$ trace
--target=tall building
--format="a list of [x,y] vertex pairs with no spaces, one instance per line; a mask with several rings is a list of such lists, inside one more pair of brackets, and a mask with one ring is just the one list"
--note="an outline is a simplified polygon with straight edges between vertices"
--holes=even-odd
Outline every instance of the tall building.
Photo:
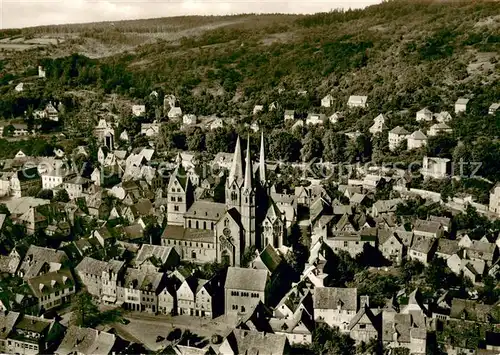
[[253,163],[250,148],[250,139],[248,137],[246,151],[242,150],[240,137],[238,137],[230,168],[225,183],[225,202],[221,203],[200,199],[194,201],[194,189],[180,163],[170,178],[167,193],[167,226],[162,236],[162,245],[174,247],[183,259],[195,262],[208,262],[215,261],[239,267],[244,251],[253,246],[262,251],[269,243],[277,248],[283,245],[286,234],[286,214],[280,210],[270,196],[265,161],[264,138],[262,134],[258,164]]

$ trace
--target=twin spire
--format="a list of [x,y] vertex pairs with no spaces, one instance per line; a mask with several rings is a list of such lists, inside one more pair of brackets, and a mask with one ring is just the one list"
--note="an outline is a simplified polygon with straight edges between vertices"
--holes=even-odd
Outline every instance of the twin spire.
[[[250,149],[250,138],[248,134],[247,143],[244,177],[243,174],[243,163],[241,146],[240,137],[238,136],[228,181],[231,186],[235,181],[240,187],[243,184],[244,189],[253,189],[253,173]],[[264,137],[262,132],[261,137],[260,157],[259,164],[259,179],[263,185],[266,181],[266,175],[264,143]]]

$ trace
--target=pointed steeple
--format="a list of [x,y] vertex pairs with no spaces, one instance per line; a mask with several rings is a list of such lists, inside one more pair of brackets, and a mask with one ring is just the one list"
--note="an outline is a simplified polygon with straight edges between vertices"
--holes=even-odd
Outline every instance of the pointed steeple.
[[244,190],[250,189],[250,191],[253,187],[252,182],[252,177],[253,173],[251,161],[250,150],[250,136],[248,135],[247,143],[246,160],[245,171],[244,186]]
[[259,157],[259,172],[260,182],[263,187],[266,183],[266,171],[265,156],[264,143],[264,139],[263,130],[261,133],[260,159]]
[[243,165],[241,147],[240,141],[240,137],[238,136],[237,140],[234,154],[230,172],[229,177],[229,185],[232,185],[233,182],[241,180],[243,177]]

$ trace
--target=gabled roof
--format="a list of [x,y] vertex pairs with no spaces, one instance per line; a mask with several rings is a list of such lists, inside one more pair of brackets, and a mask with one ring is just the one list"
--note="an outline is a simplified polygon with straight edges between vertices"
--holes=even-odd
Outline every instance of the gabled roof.
[[357,311],[357,288],[348,288],[326,287],[319,287],[315,288],[314,297],[314,309],[337,309],[339,307],[343,310]]
[[348,330],[352,330],[360,321],[363,317],[364,316],[366,315],[369,320],[374,327],[376,327],[376,318],[375,316],[368,306],[363,306],[365,307],[361,307],[359,311],[357,312],[355,316],[351,321],[348,326]]
[[[221,346],[220,352],[223,353],[231,351],[233,354],[250,355],[265,355],[269,354],[276,355],[281,355],[285,353],[288,341],[285,335],[280,335],[269,333],[264,333],[239,329],[234,329],[226,338],[224,342]],[[229,346],[231,349],[224,349],[225,346]]]
[[416,130],[418,131],[413,132],[410,136],[411,139],[418,140],[427,140],[427,136],[422,132],[420,130]]
[[271,244],[268,244],[264,249],[259,255],[258,257],[262,262],[269,272],[272,273],[276,270],[282,261],[282,258]]
[[398,126],[394,128],[390,131],[390,133],[400,135],[407,135],[410,133],[407,130],[400,126]]
[[240,290],[251,291],[264,292],[268,279],[268,274],[266,270],[249,269],[245,268],[233,267],[229,267],[227,274],[225,288],[228,289],[235,289]]

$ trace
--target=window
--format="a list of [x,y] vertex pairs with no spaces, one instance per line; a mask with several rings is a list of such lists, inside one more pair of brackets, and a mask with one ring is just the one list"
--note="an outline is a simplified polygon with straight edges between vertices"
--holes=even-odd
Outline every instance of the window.
[[344,247],[347,248],[348,246],[348,241],[344,241]]
[[182,202],[182,197],[177,197],[177,202]]
[[174,211],[179,211],[179,206],[175,205],[174,207]]
[[175,201],[175,197],[173,196],[172,195],[170,200],[173,201],[171,202]]
[[366,324],[360,324],[359,327],[361,329],[365,329],[366,328]]
[[236,305],[232,305],[232,310],[237,310],[238,308],[238,306]]

